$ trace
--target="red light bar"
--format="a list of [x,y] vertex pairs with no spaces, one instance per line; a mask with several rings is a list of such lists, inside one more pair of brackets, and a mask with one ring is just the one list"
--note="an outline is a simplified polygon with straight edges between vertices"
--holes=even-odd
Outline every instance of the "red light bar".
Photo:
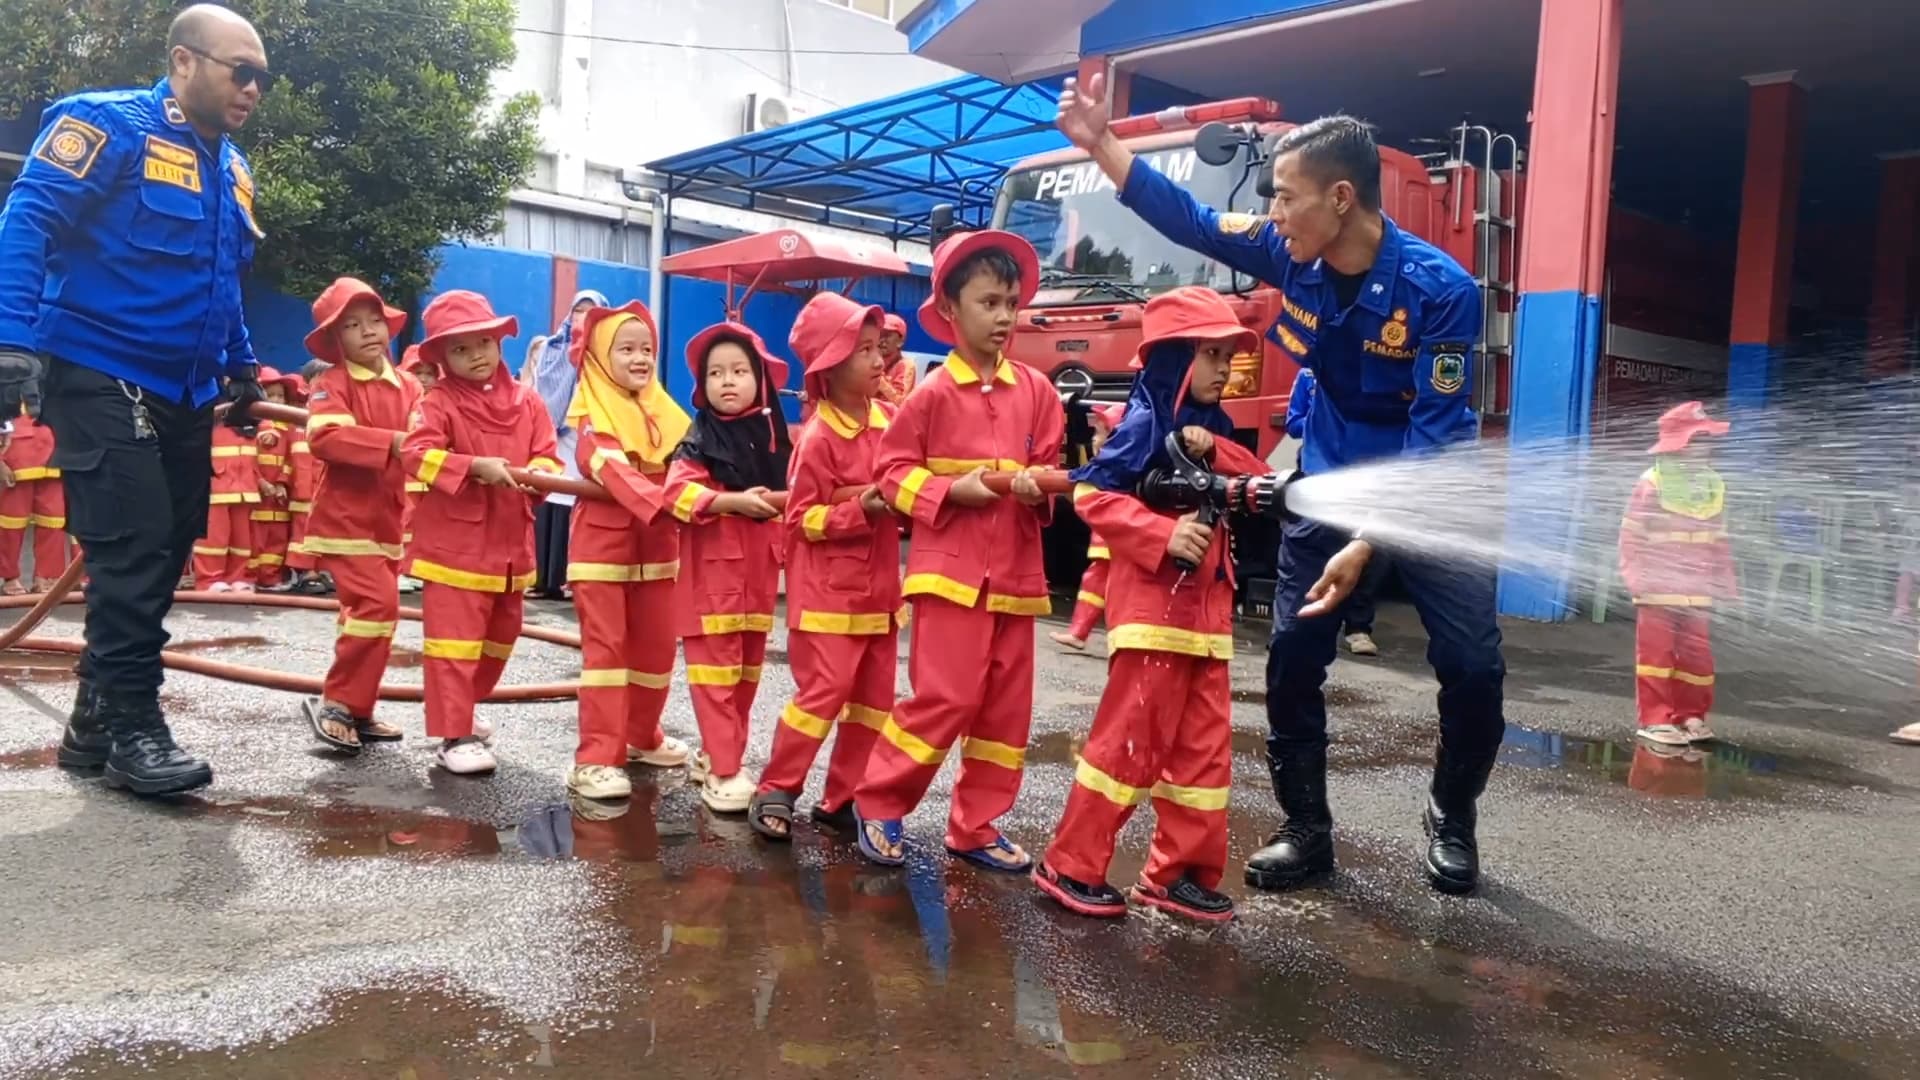
[[1121,138],[1201,126],[1210,122],[1267,122],[1281,119],[1281,105],[1277,102],[1266,98],[1247,97],[1184,107],[1174,107],[1149,115],[1130,117],[1113,122],[1109,129]]

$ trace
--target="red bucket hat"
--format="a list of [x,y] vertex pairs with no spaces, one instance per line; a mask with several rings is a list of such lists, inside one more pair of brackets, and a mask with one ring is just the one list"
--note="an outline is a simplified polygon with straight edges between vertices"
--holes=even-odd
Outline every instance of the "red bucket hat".
[[731,322],[722,322],[708,327],[698,333],[689,343],[686,350],[686,359],[694,380],[692,400],[697,408],[707,407],[704,388],[705,376],[704,365],[707,354],[716,342],[723,337],[739,337],[748,341],[767,366],[767,381],[773,385],[760,387],[760,405],[772,407],[778,389],[786,385],[790,366],[771,352],[757,333],[747,326]]
[[1728,422],[1711,420],[1700,401],[1690,401],[1669,409],[1658,421],[1659,440],[1647,451],[1651,454],[1675,453],[1686,448],[1695,436],[1702,435],[1717,437],[1725,435],[1731,428]]
[[276,369],[262,366],[259,381],[263,389],[277,385],[281,386],[285,389],[289,403],[295,404],[305,402],[306,392],[304,381],[298,373],[281,373]]
[[1029,304],[1038,290],[1040,270],[1038,256],[1031,243],[1017,234],[999,230],[984,230],[957,234],[942,242],[933,252],[932,293],[917,311],[923,329],[937,341],[949,345],[955,344],[955,333],[950,320],[939,312],[938,305],[943,283],[949,272],[971,255],[986,249],[1001,249],[1013,258],[1019,270],[1019,303],[1023,307]]
[[862,305],[838,293],[822,292],[812,297],[799,313],[789,337],[789,346],[803,364],[807,391],[813,397],[824,397],[824,387],[815,384],[823,383],[825,374],[851,357],[857,347],[862,329],[869,324],[883,324],[887,316],[878,305]]
[[404,372],[417,372],[419,368],[423,366],[423,362],[420,357],[420,347],[417,343],[406,347],[402,354],[400,369]]
[[315,328],[304,338],[304,345],[309,354],[331,364],[343,363],[335,331],[337,324],[349,306],[361,300],[370,300],[379,306],[389,331],[390,338],[397,338],[406,325],[406,314],[387,305],[374,288],[365,282],[351,277],[340,277],[330,284],[311,305]]
[[572,333],[568,348],[569,361],[578,372],[586,360],[587,349],[596,328],[602,321],[622,314],[634,316],[645,324],[652,333],[655,342],[656,356],[656,367],[655,378],[659,378],[658,357],[661,351],[657,324],[649,309],[639,300],[631,300],[619,307],[595,306],[588,310]]
[[418,346],[421,362],[438,366],[444,361],[444,347],[448,338],[468,333],[494,333],[504,339],[516,336],[519,330],[516,317],[496,315],[487,299],[478,293],[467,290],[453,290],[438,296],[423,312],[422,319],[425,336]]
[[1256,332],[1240,323],[1232,308],[1220,294],[1209,288],[1197,286],[1187,286],[1174,289],[1155,297],[1147,303],[1142,324],[1142,342],[1129,367],[1139,370],[1152,346],[1165,341],[1186,339],[1209,341],[1232,340],[1236,354],[1259,349],[1259,337]]
[[903,316],[889,312],[883,314],[882,327],[883,333],[897,333],[904,339],[908,332],[908,326]]

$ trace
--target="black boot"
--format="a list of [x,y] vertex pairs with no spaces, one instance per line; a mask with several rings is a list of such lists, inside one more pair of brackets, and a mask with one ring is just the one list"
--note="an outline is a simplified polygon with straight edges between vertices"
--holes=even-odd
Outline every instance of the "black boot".
[[1432,887],[1454,895],[1470,892],[1476,885],[1478,872],[1476,800],[1484,788],[1498,753],[1498,746],[1471,754],[1448,749],[1443,743],[1438,751],[1429,803],[1422,822],[1429,841],[1426,857],[1427,874]]
[[1268,844],[1253,854],[1246,867],[1245,878],[1248,885],[1265,890],[1279,890],[1296,886],[1317,875],[1331,872],[1335,868],[1331,833],[1332,821],[1326,793],[1327,750],[1324,742],[1316,744],[1288,744],[1273,754],[1270,763],[1274,790],[1287,819]]
[[174,742],[158,704],[157,697],[153,692],[126,694],[102,691],[98,696],[98,717],[112,732],[113,745],[103,773],[107,786],[126,789],[140,795],[164,795],[182,793],[212,783],[211,766],[182,752]]
[[60,767],[80,771],[95,771],[105,765],[112,748],[112,735],[99,717],[97,695],[92,681],[82,677],[79,681],[74,705],[57,754],[57,762]]

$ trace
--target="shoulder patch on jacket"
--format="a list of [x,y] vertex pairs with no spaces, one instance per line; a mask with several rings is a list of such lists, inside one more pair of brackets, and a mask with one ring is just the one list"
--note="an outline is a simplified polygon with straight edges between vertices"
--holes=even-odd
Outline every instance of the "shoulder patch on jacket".
[[62,116],[54,125],[35,152],[36,158],[67,173],[76,179],[84,179],[109,137],[102,129],[70,116]]
[[1251,238],[1257,236],[1267,219],[1255,214],[1239,212],[1220,213],[1217,218],[1217,229],[1223,235]]

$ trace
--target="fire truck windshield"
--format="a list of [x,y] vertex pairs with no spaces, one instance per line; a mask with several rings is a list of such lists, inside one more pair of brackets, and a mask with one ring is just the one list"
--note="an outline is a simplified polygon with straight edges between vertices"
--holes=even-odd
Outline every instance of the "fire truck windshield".
[[[1226,291],[1234,287],[1231,272],[1224,266],[1161,237],[1115,198],[1114,187],[1093,161],[1082,161],[1034,168],[1009,174],[1003,185],[995,215],[997,227],[1022,235],[1036,247],[1044,273],[1035,306],[1054,306],[1097,298],[1139,300],[1183,285],[1203,285]],[[1240,160],[1218,167],[1199,162],[1191,145],[1141,154],[1141,161],[1179,182],[1202,202],[1223,212],[1245,170]],[[1251,178],[1241,189],[1234,209],[1257,213],[1265,212]]]

